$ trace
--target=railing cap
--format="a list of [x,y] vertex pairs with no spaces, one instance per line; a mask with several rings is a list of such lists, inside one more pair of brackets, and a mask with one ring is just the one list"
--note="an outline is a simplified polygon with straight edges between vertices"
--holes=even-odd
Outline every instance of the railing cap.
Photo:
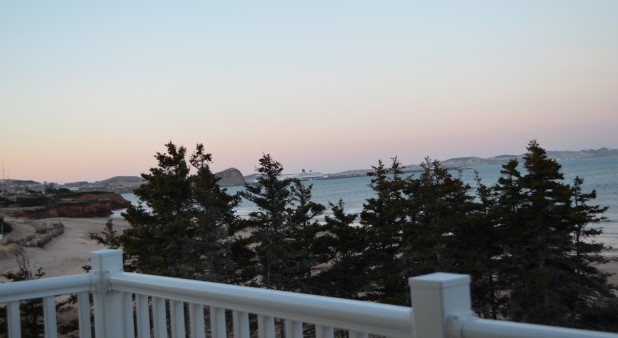
[[468,285],[470,282],[470,276],[468,275],[438,272],[430,274],[416,277],[411,277],[409,280],[409,285],[413,287],[423,287],[444,288],[464,285]]
[[[114,249],[101,249],[103,250],[91,251],[91,266],[92,268],[91,273],[98,273],[100,274],[99,278],[107,278],[101,273],[112,273],[121,272],[123,269],[123,254],[122,250]],[[103,280],[99,281],[103,283]]]
[[98,249],[100,250],[91,251],[91,255],[106,256],[111,256],[115,255],[122,254],[122,250],[116,249]]

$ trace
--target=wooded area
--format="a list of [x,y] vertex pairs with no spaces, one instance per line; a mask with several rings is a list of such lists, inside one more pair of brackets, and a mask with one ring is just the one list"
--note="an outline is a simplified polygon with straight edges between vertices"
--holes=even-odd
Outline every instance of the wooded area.
[[[129,207],[124,216],[132,227],[121,234],[116,234],[111,223],[102,235],[92,235],[101,243],[124,249],[127,269],[139,272],[405,305],[410,305],[406,278],[438,271],[472,275],[472,293],[475,310],[480,317],[610,331],[618,331],[618,303],[615,286],[608,283],[607,274],[597,269],[597,264],[608,261],[603,255],[604,245],[594,240],[602,232],[595,227],[606,208],[591,204],[597,193],[582,191],[583,179],[578,177],[571,184],[564,182],[561,167],[536,141],[530,141],[522,163],[512,160],[503,166],[497,183],[488,187],[479,178],[474,186],[463,183],[457,172],[446,168],[438,161],[426,159],[419,174],[404,176],[402,166],[395,157],[389,167],[380,161],[370,174],[375,197],[367,200],[360,214],[346,214],[345,201],[329,204],[330,213],[318,221],[328,207],[311,201],[311,185],[282,177],[283,166],[267,154],[259,160],[259,178],[239,195],[230,195],[218,185],[209,165],[212,159],[200,143],[187,162],[186,148],[169,143],[165,153],[156,153],[159,166],[142,175],[145,183],[134,192],[143,204]],[[258,209],[243,220],[233,212],[241,197],[255,204]]]

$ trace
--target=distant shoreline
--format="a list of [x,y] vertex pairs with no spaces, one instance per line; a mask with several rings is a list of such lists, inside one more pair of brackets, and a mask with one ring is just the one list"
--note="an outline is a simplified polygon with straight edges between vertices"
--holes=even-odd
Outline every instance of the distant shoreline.
[[[85,181],[79,182],[70,182],[59,185],[60,187],[83,186],[92,186],[91,190],[101,190],[120,193],[129,193],[143,182],[139,175],[133,176],[117,176],[103,180],[90,183]],[[444,160],[439,160],[445,167],[453,169],[470,169],[476,166],[491,165],[501,165],[506,163],[512,159],[521,159],[523,154],[518,155],[498,155],[493,157],[485,158],[470,156],[452,158]],[[590,149],[575,151],[570,150],[558,151],[547,151],[548,157],[558,160],[572,160],[596,158],[611,157],[618,156],[618,149],[612,149],[604,147],[596,149]],[[325,173],[325,177],[316,179],[327,179],[350,178],[366,176],[368,172],[372,172],[374,169],[369,168],[365,169],[354,169],[333,173]],[[0,188],[5,187],[9,184],[31,187],[34,186],[42,186],[43,184],[34,180],[18,179],[8,179],[0,178]],[[409,164],[404,166],[404,172],[417,172],[422,170],[419,164]],[[242,175],[246,181],[250,181],[256,174]],[[235,168],[229,168],[218,173],[220,173]],[[225,185],[228,186],[240,186],[238,185]]]

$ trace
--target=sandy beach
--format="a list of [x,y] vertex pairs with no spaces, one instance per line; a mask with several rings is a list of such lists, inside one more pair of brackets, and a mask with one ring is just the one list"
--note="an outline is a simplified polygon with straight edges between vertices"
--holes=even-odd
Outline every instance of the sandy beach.
[[[30,267],[34,269],[41,267],[45,274],[43,278],[84,273],[82,266],[90,263],[90,251],[106,248],[89,239],[89,233],[98,233],[103,230],[108,218],[53,218],[49,219],[32,220],[6,219],[17,229],[13,232],[8,234],[4,240],[21,236],[28,232],[33,232],[36,226],[45,222],[61,222],[64,226],[64,233],[54,239],[43,248],[30,247],[24,248],[26,256],[30,262]],[[0,260],[0,272],[17,271],[17,263],[13,256],[5,253]],[[119,233],[128,226],[127,222],[121,219],[114,219],[113,222],[116,229]]]
[[[105,224],[109,218],[50,218],[52,219],[29,220],[13,219],[7,220],[16,227],[15,231],[7,235],[4,240],[21,236],[29,232],[34,232],[35,227],[46,222],[60,222],[64,224],[64,233],[54,239],[43,248],[24,248],[32,270],[41,267],[45,274],[43,278],[84,273],[82,266],[90,263],[90,251],[106,248],[89,239],[89,233],[100,233],[104,228]],[[14,257],[5,252],[0,259],[0,273],[17,270],[17,264]],[[614,274],[609,280],[614,284],[618,284],[618,261],[613,261],[598,267],[604,271]],[[120,219],[113,219],[114,226],[119,233],[129,226],[127,221]],[[615,258],[618,254],[615,249],[607,254]]]

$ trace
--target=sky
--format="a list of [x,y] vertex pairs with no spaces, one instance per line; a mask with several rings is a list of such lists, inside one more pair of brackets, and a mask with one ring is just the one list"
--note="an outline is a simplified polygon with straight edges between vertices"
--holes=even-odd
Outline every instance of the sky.
[[263,154],[269,154],[291,173],[304,169],[328,173],[367,168],[397,156],[403,164],[419,164],[426,156],[440,160],[463,156],[489,157],[502,154],[522,154],[532,138],[549,150],[574,150],[618,147],[618,0],[426,1],[268,1],[23,1],[0,1],[0,158],[5,178],[53,182],[97,181],[120,175],[137,176],[157,165],[154,156],[169,142],[186,147],[190,154],[200,142],[213,157],[212,171],[235,167],[245,175],[253,173]]

